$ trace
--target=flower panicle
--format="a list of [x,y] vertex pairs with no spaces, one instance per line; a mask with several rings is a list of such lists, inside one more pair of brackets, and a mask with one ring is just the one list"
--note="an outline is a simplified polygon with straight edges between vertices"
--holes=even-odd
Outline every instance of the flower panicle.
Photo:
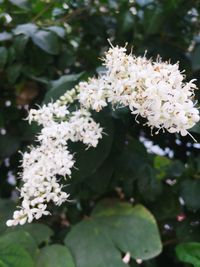
[[[147,119],[146,125],[150,127],[152,131],[155,127],[157,135],[160,130],[172,133],[179,133],[183,136],[190,134],[188,130],[194,126],[200,119],[199,112],[194,101],[194,92],[197,88],[194,79],[185,83],[185,75],[179,69],[179,65],[168,62],[163,62],[159,56],[156,61],[146,58],[146,55],[137,57],[131,53],[127,54],[126,47],[112,46],[105,54],[103,61],[106,70],[96,78],[91,78],[87,81],[83,81],[60,97],[57,101],[42,106],[37,109],[31,109],[27,119],[30,123],[34,121],[38,124],[42,126],[41,132],[36,136],[37,147],[29,147],[29,150],[23,154],[22,165],[22,172],[19,174],[23,184],[20,190],[21,205],[14,213],[12,219],[7,221],[7,226],[13,226],[19,224],[30,223],[35,219],[39,219],[41,216],[50,214],[47,204],[52,201],[55,205],[60,205],[69,199],[69,194],[64,191],[65,186],[61,182],[61,177],[71,178],[72,168],[76,168],[74,156],[68,149],[68,141],[75,142],[80,141],[88,147],[96,147],[104,132],[102,127],[92,118],[91,110],[100,111],[110,103],[113,108],[128,106],[132,114],[136,115],[135,119],[139,124],[138,115]],[[69,112],[69,106],[76,101],[78,107],[75,111]]]

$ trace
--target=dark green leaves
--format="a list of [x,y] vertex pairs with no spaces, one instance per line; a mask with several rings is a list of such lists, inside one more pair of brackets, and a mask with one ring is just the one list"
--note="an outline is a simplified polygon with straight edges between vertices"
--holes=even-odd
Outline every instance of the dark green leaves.
[[32,39],[35,44],[43,50],[48,53],[54,55],[58,54],[59,50],[59,45],[58,38],[56,34],[52,32],[42,30],[38,30],[33,34]]
[[5,41],[11,40],[12,38],[12,34],[8,32],[4,31],[5,32],[1,32],[0,35],[0,42]]
[[2,69],[6,63],[8,55],[7,49],[4,47],[0,47],[0,69]]
[[79,73],[81,74],[64,75],[62,76],[57,80],[51,81],[49,85],[49,89],[46,94],[44,99],[44,103],[47,103],[53,100],[56,100],[68,90],[72,89],[75,84],[76,84],[78,80],[82,75],[84,73]]
[[[121,259],[119,250],[125,252],[130,252],[132,257],[136,259],[146,259],[153,258],[161,252],[161,244],[159,234],[155,220],[151,213],[142,206],[138,205],[134,207],[127,203],[120,203],[111,199],[99,204],[95,209],[90,219],[84,221],[73,227],[71,231],[67,236],[64,243],[69,247],[76,261],[77,267],[86,267],[124,266]],[[88,257],[88,251],[90,251],[90,257]]]
[[54,29],[50,31],[44,30],[40,30],[35,24],[31,23],[27,23],[27,24],[18,25],[14,31],[14,32],[16,35],[23,34],[31,38],[34,44],[49,54],[54,55],[58,54],[60,46],[59,43],[58,36],[62,34],[63,36],[63,32],[60,31],[59,34],[55,34],[55,28],[52,28]]
[[1,153],[0,154],[0,159],[2,156],[2,158],[11,156],[14,153],[18,150],[19,146],[19,140],[15,137],[7,135],[0,135],[0,149]]
[[181,195],[183,198],[185,202],[187,207],[191,210],[197,211],[200,207],[200,180],[185,180],[181,185]]
[[105,133],[96,148],[90,148],[86,150],[86,146],[82,144],[78,143],[72,143],[70,147],[73,152],[75,152],[76,163],[75,164],[76,169],[73,170],[73,172],[72,177],[75,179],[79,178],[83,179],[83,178],[93,174],[98,169],[108,156],[112,145],[114,128],[113,127],[113,122],[111,118],[110,117],[98,116],[100,117],[95,119],[101,124],[99,125],[103,128]]
[[55,26],[51,26],[47,28],[49,30],[53,32],[59,36],[59,37],[64,38],[65,36],[65,29],[63,27]]
[[25,0],[9,0],[10,2],[18,7],[23,9],[27,9],[29,6],[29,1]]
[[191,58],[192,62],[192,66],[195,71],[199,70],[200,68],[200,44],[196,45],[192,54]]
[[37,31],[38,27],[34,24],[32,23],[26,23],[28,24],[23,24],[19,25],[13,30],[14,34],[18,35],[20,34],[24,34],[30,37],[34,35],[33,34]]
[[6,199],[0,199],[0,234],[6,230],[7,229],[6,222],[9,218],[10,219],[15,208],[15,203],[13,201]]
[[14,84],[19,76],[22,68],[22,65],[17,63],[16,64],[12,64],[14,65],[8,67],[7,69],[7,73],[8,81],[12,84]]
[[200,267],[200,243],[190,242],[192,243],[185,243],[181,244],[176,247],[176,252],[177,256],[179,259],[181,261],[192,264],[195,267]]
[[49,246],[42,248],[39,255],[39,256],[37,260],[36,267],[75,267],[75,265],[72,257],[69,251],[66,247],[59,245],[55,245],[57,244]]

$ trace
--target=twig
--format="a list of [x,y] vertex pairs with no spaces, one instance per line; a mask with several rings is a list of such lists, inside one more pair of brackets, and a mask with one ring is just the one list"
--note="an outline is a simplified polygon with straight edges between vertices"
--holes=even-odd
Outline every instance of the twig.
[[37,20],[44,14],[49,10],[54,3],[52,2],[50,3],[42,10],[32,19],[32,22],[35,22]]
[[164,242],[163,241],[163,246],[166,246],[177,243],[179,241],[176,239],[170,239],[172,240],[168,240]]

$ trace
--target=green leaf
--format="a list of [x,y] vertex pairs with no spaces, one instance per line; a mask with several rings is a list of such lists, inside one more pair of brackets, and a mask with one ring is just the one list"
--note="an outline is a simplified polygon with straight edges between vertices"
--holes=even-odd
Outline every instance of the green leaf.
[[18,37],[17,35],[14,41],[13,45],[15,49],[17,58],[19,58],[19,60],[21,60],[21,56],[25,55],[24,54],[24,51],[26,47],[29,37],[26,35],[19,35]]
[[65,36],[65,29],[63,27],[57,26],[49,26],[51,27],[47,27],[47,29],[53,32],[59,36],[59,37],[64,38]]
[[141,259],[146,260],[154,257],[161,253],[162,247],[159,234],[158,228],[154,217],[145,207],[141,205],[137,205],[133,207],[128,203],[121,203],[117,201],[106,200],[97,205],[93,212],[93,215],[100,226],[105,232],[105,233],[111,237],[117,247],[124,252],[129,251],[132,257],[136,259]]
[[192,242],[188,242],[190,243],[183,243],[176,246],[176,254],[180,261],[181,261],[192,264],[195,267],[200,267],[200,243]]
[[12,244],[16,244],[22,247],[34,258],[37,252],[37,244],[29,233],[21,230],[15,230],[17,231],[12,231],[1,236],[0,237],[0,242],[1,242],[5,243],[3,244],[9,246]]
[[147,164],[148,160],[148,156],[145,147],[138,141],[134,139],[129,141],[128,141],[123,151],[120,155],[117,160],[116,169],[117,175],[124,177],[127,179],[133,179],[140,178],[140,170],[144,167],[144,163]]
[[171,162],[171,160],[166,157],[161,156],[157,155],[154,160],[154,166],[158,173],[157,172],[156,178],[160,180],[163,180],[161,179],[165,178],[167,169],[169,166]]
[[2,241],[0,241],[0,266],[3,267],[34,267],[34,265],[33,261],[31,257],[25,249],[21,246],[15,243],[15,244],[12,243],[8,245]]
[[194,71],[196,71],[200,69],[200,45],[198,45],[200,44],[196,45],[191,56],[192,63],[192,67]]
[[8,52],[6,48],[4,47],[0,47],[0,69],[2,69],[6,63],[7,61],[8,56]]
[[184,162],[182,162],[179,160],[173,160],[169,166],[167,170],[167,174],[168,176],[177,177],[177,178],[181,176],[184,172],[185,171],[185,167],[183,163]]
[[20,225],[20,229],[22,229],[27,232],[34,238],[35,242],[39,245],[43,242],[49,242],[50,238],[53,234],[53,232],[51,228],[46,225],[37,223],[31,223],[33,224],[28,224],[21,226]]
[[95,172],[107,158],[109,153],[112,146],[113,137],[114,131],[114,127],[112,119],[109,116],[105,117],[100,115],[97,120],[95,117],[96,122],[97,121],[98,121],[106,134],[103,137],[99,142],[96,148],[92,148],[92,147],[86,150],[86,146],[84,144],[80,143],[73,143],[70,145],[71,151],[76,154],[75,155],[76,162],[75,164],[76,170],[75,167],[71,176],[76,179],[74,179],[73,183],[79,182],[79,179],[82,179],[95,173]]
[[73,256],[74,256],[75,260],[76,267],[107,267],[105,266],[114,267],[127,267],[122,261],[120,253],[115,247],[112,242],[104,233],[93,220],[86,220],[88,221],[83,221],[73,227],[71,232],[67,236],[64,243],[68,246],[71,251]]
[[12,3],[12,4],[17,6],[18,7],[22,9],[26,9],[29,8],[29,1],[25,0],[10,0],[8,1]]
[[37,30],[38,28],[35,24],[31,23],[26,23],[28,24],[21,24],[19,25],[13,30],[14,34],[18,35],[20,34],[24,34],[30,37],[34,35],[34,34]]
[[0,158],[3,158],[8,157],[15,153],[18,149],[20,144],[19,143],[19,139],[18,139],[15,137],[7,135],[2,136],[1,134],[0,136]]
[[113,167],[113,163],[111,159],[107,159],[109,160],[104,161],[102,165],[97,170],[94,174],[86,178],[85,182],[87,183],[89,188],[91,189],[96,193],[101,194],[105,194],[106,190],[107,189],[110,182],[110,180],[112,176],[114,168]]
[[8,32],[4,31],[5,32],[1,32],[0,35],[0,42],[5,41],[11,40],[12,38],[12,34]]
[[72,257],[71,254],[68,249],[64,246],[56,244],[53,245],[45,247],[42,249],[41,250],[37,260],[36,267],[75,267],[75,265]]
[[189,128],[189,132],[193,132],[199,134],[200,134],[200,123],[196,123],[190,130]]
[[150,35],[155,34],[159,32],[163,24],[164,17],[160,9],[159,8],[157,8],[152,9],[146,9],[144,13],[144,25],[143,23],[145,33],[146,35]]
[[138,191],[142,194],[143,198],[150,201],[154,201],[156,198],[156,197],[160,195],[162,191],[162,183],[157,178],[156,180],[156,175],[155,171],[151,166],[149,163],[148,165],[143,163],[143,165],[138,173],[139,176],[137,180],[138,187]]
[[[159,234],[155,219],[149,211],[141,205],[137,205],[134,207],[127,203],[121,203],[110,199],[102,202],[96,206],[90,219],[81,222],[73,227],[70,233],[66,236],[65,243],[70,249],[75,259],[76,265],[78,267],[102,267],[107,266],[111,267],[124,266],[121,259],[119,250],[123,252],[129,252],[133,258],[146,260],[155,257],[160,253],[162,248]],[[90,257],[88,257],[88,250],[90,253]]]
[[13,46],[10,46],[8,49],[8,55],[7,64],[10,65],[15,61],[16,57],[16,52]]
[[123,32],[127,32],[133,29],[134,19],[134,17],[132,13],[129,10],[127,11],[122,14],[121,23],[120,30]]
[[36,45],[46,52],[53,55],[57,55],[59,52],[59,43],[57,35],[53,32],[46,31],[42,30],[39,30],[35,32],[34,33],[32,36],[32,40],[34,43]]
[[[164,189],[162,193],[159,197],[157,197],[155,202],[151,204],[151,210],[156,217],[157,218],[159,218],[159,221],[172,219],[176,218],[176,216],[182,212],[182,208],[179,202],[179,195],[174,193],[169,187],[165,187],[162,189]],[[162,196],[164,195],[165,197]]]
[[8,80],[11,84],[14,84],[19,76],[22,68],[22,65],[18,63],[17,63],[15,64],[14,64],[8,67],[6,71],[7,72],[7,76]]
[[182,182],[181,187],[181,195],[183,198],[185,202],[187,207],[191,210],[197,211],[200,207],[200,180],[186,180]]
[[[188,242],[199,242],[200,238],[200,229],[198,220],[198,216],[197,214],[197,219],[196,223],[191,222],[191,218],[188,216],[186,220],[180,223],[179,224],[176,230],[176,236],[180,243],[181,242],[183,243]],[[194,219],[195,221],[195,218]]]
[[49,85],[49,89],[46,94],[44,99],[43,103],[47,103],[53,100],[56,100],[68,90],[73,88],[75,84],[76,84],[78,80],[83,74],[84,73],[79,73],[81,74],[64,75],[62,76],[57,80],[51,81]]
[[[4,232],[4,231],[9,228],[6,225],[6,221],[11,218],[12,215],[16,205],[15,204],[14,202],[9,199],[0,199],[0,233]],[[1,148],[1,144],[0,146]]]

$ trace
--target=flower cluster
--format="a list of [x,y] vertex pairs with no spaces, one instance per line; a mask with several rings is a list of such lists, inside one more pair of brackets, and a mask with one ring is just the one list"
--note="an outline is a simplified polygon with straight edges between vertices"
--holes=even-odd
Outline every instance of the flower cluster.
[[194,90],[196,87],[193,79],[189,83],[184,82],[184,75],[179,71],[178,64],[171,64],[167,62],[162,62],[160,58],[155,62],[144,57],[136,57],[131,54],[129,55],[126,54],[126,48],[112,47],[106,54],[104,60],[104,64],[106,68],[106,72],[98,78],[92,78],[85,82],[79,83],[76,88],[79,93],[79,101],[84,107],[99,111],[109,103],[115,106],[128,106],[133,114],[139,115],[147,119],[147,125],[153,128],[166,130],[172,133],[181,133],[183,136],[188,134],[188,130],[196,124],[200,119],[198,110],[194,105],[193,100]]
[[20,195],[23,200],[20,209],[15,211],[13,215],[13,219],[7,221],[7,225],[11,226],[28,222],[30,223],[34,218],[38,219],[43,215],[51,214],[47,210],[47,203],[51,201],[56,205],[60,205],[68,199],[69,195],[61,189],[65,186],[59,183],[59,179],[66,176],[70,177],[72,168],[74,164],[73,156],[68,149],[67,143],[70,139],[72,142],[81,141],[88,146],[96,147],[100,138],[102,137],[102,128],[92,118],[90,112],[84,109],[81,109],[70,113],[65,106],[60,106],[58,100],[56,103],[45,105],[41,108],[37,110],[31,110],[28,119],[30,122],[35,121],[43,126],[41,132],[37,138],[38,146],[30,148],[30,152],[24,152],[22,164],[23,171],[21,177],[23,184],[20,190]]
[[[89,110],[91,109],[98,112],[110,103],[113,107],[122,106],[128,106],[133,114],[139,115],[147,119],[147,125],[154,128],[166,130],[172,133],[181,133],[182,136],[188,134],[188,130],[200,119],[198,111],[193,102],[194,90],[196,87],[193,80],[188,83],[184,82],[184,75],[179,71],[178,64],[171,64],[167,62],[163,62],[159,59],[155,62],[144,57],[136,57],[131,54],[126,55],[126,48],[113,47],[106,53],[103,63],[106,69],[104,73],[97,78],[91,78],[86,82],[81,82],[74,88],[67,92],[54,103],[50,103],[38,109],[31,109],[28,118],[30,124],[33,120],[43,127],[40,133],[37,137],[37,147],[30,147],[29,152],[25,152],[23,156],[21,177],[23,184],[20,191],[22,200],[22,203],[18,210],[14,212],[13,219],[6,222],[8,226],[23,224],[39,218],[43,215],[48,215],[47,203],[52,202],[56,205],[60,205],[68,199],[69,195],[63,189],[64,185],[60,184],[59,180],[63,177],[70,177],[72,168],[75,163],[74,157],[70,152],[68,148],[68,141],[74,142],[81,141],[88,147],[96,147],[99,141],[102,137],[102,129],[99,124],[94,121]],[[75,100],[78,108],[74,111],[70,112],[67,105],[71,105]]]

